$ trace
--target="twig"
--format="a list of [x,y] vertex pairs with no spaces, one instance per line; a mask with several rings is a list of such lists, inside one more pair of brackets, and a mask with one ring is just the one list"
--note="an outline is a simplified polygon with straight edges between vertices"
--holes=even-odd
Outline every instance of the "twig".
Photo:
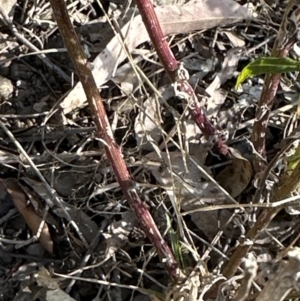
[[53,202],[48,202],[49,207],[51,208],[53,207],[53,203],[59,208],[60,208],[64,218],[71,224],[82,241],[85,247],[87,248],[88,244],[78,226],[71,217],[60,199],[56,193],[50,186],[32,160],[21,145],[15,138],[9,129],[5,126],[3,122],[0,121],[0,126],[6,134],[11,140],[15,145],[20,152],[24,157],[37,176],[41,181],[44,185],[47,191],[51,197]]
[[51,62],[52,61],[35,46],[22,35],[17,31],[16,27],[13,23],[7,16],[3,9],[4,8],[0,6],[0,14],[4,21],[11,31],[19,41],[25,45],[31,50],[35,52],[45,64],[45,65],[49,67],[50,70],[53,70],[65,80],[70,83],[71,83],[71,78],[57,66]]
[[143,230],[154,246],[173,282],[177,282],[182,276],[177,263],[170,249],[158,230],[153,219],[146,206],[139,197],[138,193],[139,189],[136,184],[132,179],[128,171],[119,146],[115,142],[102,100],[100,96],[94,79],[91,70],[90,65],[84,53],[74,29],[71,23],[65,4],[63,0],[50,0],[57,23],[67,49],[86,94],[92,116],[96,125],[96,132],[99,140],[104,143],[107,156],[111,164],[122,191],[134,212]]
[[[263,210],[254,226],[247,232],[246,237],[247,242],[253,242],[267,227],[271,221],[284,206],[278,206],[280,207],[267,208]],[[295,168],[292,173],[286,180],[275,192],[274,197],[274,201],[279,201],[287,196],[296,189],[299,184],[300,172],[300,161]],[[250,251],[251,245],[239,245],[226,265],[223,271],[223,275],[227,278],[229,278],[233,276],[237,270],[243,257]]]

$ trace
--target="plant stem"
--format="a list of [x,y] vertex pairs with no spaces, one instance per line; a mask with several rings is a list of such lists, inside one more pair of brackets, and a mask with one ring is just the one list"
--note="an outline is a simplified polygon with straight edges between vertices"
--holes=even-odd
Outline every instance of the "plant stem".
[[[259,155],[263,158],[266,159],[265,143],[268,124],[270,114],[281,77],[281,74],[267,74],[265,77],[265,81],[263,89],[257,108],[256,115],[251,138],[254,146]],[[271,56],[276,57],[286,57],[293,45],[297,40],[297,35],[299,23],[295,24],[293,19],[291,18],[291,14],[295,14],[297,22],[299,22],[300,9],[298,4],[296,7],[297,0],[290,0],[287,6],[283,17],[282,22],[275,41]],[[257,172],[262,172],[265,166],[264,162],[257,156],[254,160],[254,166]]]
[[165,70],[168,74],[172,81],[176,81],[176,72],[179,66],[179,63],[174,56],[169,46],[166,38],[163,34],[161,27],[153,6],[153,1],[145,0],[136,0],[137,5],[150,38],[161,61],[163,65]]
[[[265,78],[264,88],[259,102],[252,134],[252,141],[258,153],[265,159],[265,140],[269,117],[275,95],[281,78],[280,74],[268,74]],[[299,20],[300,10],[300,5],[297,5],[298,0],[290,0],[286,8],[278,34],[272,52],[272,56],[282,57],[286,57],[293,44],[296,40],[299,24],[295,24],[290,15],[295,13],[297,22]],[[273,208],[267,208],[262,211],[253,227],[247,232],[246,237],[248,241],[253,242],[257,239],[258,235],[264,231],[272,220],[283,207],[275,207]],[[237,270],[243,257],[245,257],[251,248],[251,245],[246,245],[244,246],[238,246],[225,266],[223,270],[224,277],[231,278]],[[300,165],[299,163],[289,178],[275,192],[273,197],[274,201],[281,200],[294,190],[298,181],[300,174]],[[265,167],[262,161],[258,158],[256,158],[254,164],[257,172],[261,172]],[[261,185],[265,185],[265,183],[261,183]]]
[[[258,235],[262,233],[267,227],[271,221],[283,207],[279,207],[267,208],[263,210],[254,226],[248,231],[246,235],[246,239],[251,242],[254,242]],[[300,160],[292,173],[281,186],[277,188],[273,197],[274,201],[278,201],[283,199],[296,189],[299,185],[300,171]],[[234,275],[238,268],[243,257],[250,251],[251,245],[247,245],[243,246],[238,246],[237,248],[230,258],[223,271],[223,275],[228,279]]]
[[110,162],[123,193],[134,212],[143,230],[155,248],[172,280],[172,281],[177,282],[181,276],[181,273],[172,252],[159,232],[151,215],[145,203],[139,198],[137,184],[131,178],[121,152],[120,148],[115,142],[102,100],[100,96],[94,79],[91,70],[90,65],[79,42],[79,40],[71,23],[65,4],[63,0],[50,0],[51,5],[61,34],[64,40],[65,45],[72,60],[77,73],[84,89],[96,128],[97,137],[104,142],[106,154]]
[[[195,94],[193,89],[186,78],[180,74],[180,64],[176,59],[173,54],[162,31],[159,21],[155,12],[152,0],[135,0],[150,38],[167,74],[168,74],[172,82],[177,84],[177,90],[184,93],[187,95],[187,99],[190,103],[189,108],[190,113],[195,122],[203,133],[207,136],[214,136],[217,132],[213,125],[209,121],[204,111],[200,106],[196,95]],[[227,155],[228,150],[226,145],[219,135],[216,135],[216,141],[215,146],[217,151],[222,154]]]

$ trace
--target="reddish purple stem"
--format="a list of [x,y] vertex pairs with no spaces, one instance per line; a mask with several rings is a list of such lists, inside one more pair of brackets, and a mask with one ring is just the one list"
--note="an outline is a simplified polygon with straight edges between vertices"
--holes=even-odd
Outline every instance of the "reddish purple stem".
[[[200,106],[194,91],[186,79],[178,79],[178,70],[180,63],[176,59],[173,54],[162,31],[159,21],[156,14],[151,0],[135,0],[138,7],[144,23],[156,51],[166,71],[173,83],[177,83],[178,90],[188,94],[192,103],[190,106],[190,112],[192,117],[203,133],[207,136],[214,136],[217,131],[207,118],[206,114]],[[227,146],[221,138],[217,134],[215,147],[217,152],[226,155],[227,153]]]

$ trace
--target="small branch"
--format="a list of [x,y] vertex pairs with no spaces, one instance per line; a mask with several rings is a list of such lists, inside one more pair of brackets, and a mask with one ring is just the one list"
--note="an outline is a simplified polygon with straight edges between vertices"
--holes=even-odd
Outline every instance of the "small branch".
[[91,70],[89,62],[85,56],[69,17],[65,4],[63,0],[50,0],[57,23],[67,49],[86,94],[92,117],[96,125],[96,130],[98,138],[104,141],[106,154],[111,164],[119,184],[125,197],[133,210],[145,233],[154,246],[173,282],[177,282],[181,276],[181,273],[172,252],[158,230],[153,219],[144,203],[140,199],[138,195],[138,188],[136,184],[131,178],[122,155],[120,148],[115,142],[102,100],[100,96],[94,79]]
[[[268,208],[263,210],[254,226],[247,232],[246,237],[247,242],[254,242],[261,233],[267,228],[269,224],[272,220],[283,207],[279,206],[280,207]],[[300,172],[300,160],[299,162],[291,174],[280,187],[277,188],[273,197],[274,201],[279,201],[285,198],[299,186]],[[243,257],[250,251],[251,245],[245,245],[243,246],[238,246],[223,270],[223,275],[227,278],[232,277],[236,272],[240,264]]]

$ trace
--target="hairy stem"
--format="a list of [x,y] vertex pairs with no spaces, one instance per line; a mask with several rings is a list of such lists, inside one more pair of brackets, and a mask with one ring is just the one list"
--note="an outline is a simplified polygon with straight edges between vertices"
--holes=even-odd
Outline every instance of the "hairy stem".
[[153,6],[153,1],[149,0],[135,0],[138,7],[149,36],[162,63],[166,72],[167,72],[172,81],[175,81],[176,77],[176,72],[178,68],[179,63],[174,56],[169,46],[166,38],[163,34],[161,27]]
[[[265,77],[265,81],[263,89],[257,108],[256,115],[251,138],[254,146],[256,150],[262,158],[266,158],[265,142],[269,118],[270,114],[281,77],[281,74],[267,74]],[[297,22],[300,14],[300,5],[296,5],[297,1],[295,0],[290,0],[286,8],[279,31],[278,32],[271,55],[274,57],[286,57],[297,38],[298,28],[299,23]],[[261,172],[265,167],[265,165],[259,157],[256,157],[254,161],[254,166],[257,172]]]
[[61,34],[76,71],[84,89],[96,128],[98,138],[104,141],[105,149],[107,155],[123,193],[134,212],[143,230],[154,246],[172,280],[176,282],[180,279],[181,273],[172,252],[158,230],[153,219],[148,210],[144,202],[142,202],[138,194],[138,188],[136,184],[131,178],[121,152],[120,148],[115,142],[102,100],[100,96],[94,79],[91,70],[90,65],[79,42],[79,40],[71,23],[65,4],[63,0],[50,0],[51,5]]
[[[252,136],[253,143],[258,153],[265,159],[265,140],[269,117],[280,79],[280,74],[268,74],[265,78],[264,88],[258,105]],[[297,6],[298,0],[290,0],[286,8],[278,34],[272,52],[272,56],[282,57],[286,57],[293,44],[296,40],[299,24],[297,23],[300,13],[300,5]],[[253,227],[246,233],[246,239],[251,242],[254,242],[257,238],[267,227],[272,220],[282,208],[280,207],[276,207],[274,208],[267,208],[262,211]],[[233,276],[237,270],[243,257],[248,253],[251,247],[251,243],[250,245],[238,246],[228,262],[223,269],[223,273],[225,277],[229,278]],[[294,190],[299,178],[300,170],[300,163],[298,165],[285,183],[276,190],[273,199],[276,201],[281,200]],[[261,172],[265,167],[262,161],[257,157],[254,163],[256,171]]]
[[[180,64],[176,59],[173,54],[162,31],[161,27],[154,9],[152,0],[135,0],[150,38],[161,61],[167,74],[168,74],[172,82],[176,83],[178,91],[185,93],[189,102],[190,113],[195,122],[203,133],[207,136],[214,136],[217,132],[213,125],[209,121],[204,111],[200,106],[197,97],[194,92],[188,81],[183,74],[180,74]],[[226,155],[228,151],[227,147],[223,140],[217,134],[215,146],[217,151],[222,154]]]

